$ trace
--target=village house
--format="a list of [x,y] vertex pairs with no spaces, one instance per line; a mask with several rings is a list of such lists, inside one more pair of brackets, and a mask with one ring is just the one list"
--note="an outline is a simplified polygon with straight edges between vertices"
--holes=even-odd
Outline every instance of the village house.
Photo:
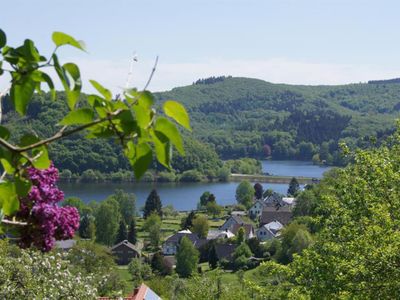
[[230,230],[210,230],[208,231],[207,240],[221,239],[224,239],[231,238],[235,236]]
[[133,244],[126,240],[123,241],[113,246],[111,249],[112,254],[116,257],[116,261],[118,264],[123,265],[129,264],[130,261],[134,258],[140,257],[140,253]]
[[162,251],[164,255],[175,255],[177,252],[181,239],[185,236],[192,242],[194,246],[198,249],[202,246],[207,243],[207,239],[201,239],[198,235],[193,233],[192,234],[190,230],[182,230],[167,238],[162,247]]
[[232,225],[235,224],[244,224],[244,222],[240,216],[235,215],[231,215],[224,223],[225,224],[221,225],[219,229],[223,231],[228,230],[229,230]]
[[274,221],[278,221],[279,222],[284,226],[288,224],[291,221],[292,217],[292,207],[290,206],[285,206],[279,207],[265,207],[262,212],[262,214],[260,218],[260,225],[263,226],[263,225],[268,224]]
[[283,225],[278,221],[274,221],[267,224],[265,224],[258,229],[256,233],[257,237],[260,241],[264,241],[272,239],[280,235],[280,231],[283,227]]
[[254,219],[258,218],[261,214],[264,207],[265,206],[263,201],[261,200],[257,200],[250,208],[248,212],[249,212],[249,217],[253,219]]

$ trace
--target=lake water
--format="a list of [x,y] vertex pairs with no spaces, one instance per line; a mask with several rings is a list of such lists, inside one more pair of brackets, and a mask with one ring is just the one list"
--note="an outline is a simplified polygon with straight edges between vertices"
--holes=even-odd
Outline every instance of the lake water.
[[[199,199],[203,192],[208,191],[214,194],[219,205],[226,205],[236,203],[235,196],[235,192],[238,182],[227,182],[225,183],[64,183],[60,184],[60,188],[64,191],[66,197],[74,196],[81,198],[84,202],[97,201],[102,201],[110,195],[117,189],[122,189],[127,192],[135,194],[137,199],[137,209],[143,206],[148,195],[153,188],[156,188],[164,205],[172,204],[178,210],[190,210],[196,208]],[[309,162],[289,161],[263,161],[263,171],[274,175],[293,176],[303,176],[321,178],[323,173],[330,168],[316,166]],[[264,189],[272,189],[279,193],[286,194],[288,188],[288,184],[276,184],[262,183]]]

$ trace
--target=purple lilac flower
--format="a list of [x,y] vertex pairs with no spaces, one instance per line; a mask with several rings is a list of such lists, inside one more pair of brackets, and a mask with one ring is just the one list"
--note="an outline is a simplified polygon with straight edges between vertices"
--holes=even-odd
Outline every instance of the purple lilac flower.
[[22,247],[27,247],[34,246],[44,251],[50,251],[54,246],[56,240],[62,240],[72,238],[75,232],[79,227],[79,214],[76,208],[72,207],[60,207],[56,204],[64,199],[64,193],[55,185],[58,178],[58,170],[52,164],[47,170],[40,170],[30,167],[27,171],[32,183],[32,187],[27,197],[21,199],[20,211],[18,213],[18,217],[25,219],[29,224],[21,233],[21,238],[20,243]]

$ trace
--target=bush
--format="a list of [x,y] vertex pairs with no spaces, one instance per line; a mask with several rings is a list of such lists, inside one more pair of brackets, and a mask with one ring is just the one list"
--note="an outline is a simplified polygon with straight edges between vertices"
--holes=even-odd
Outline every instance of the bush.
[[189,170],[184,172],[183,172],[179,178],[179,181],[184,182],[200,182],[203,180],[203,176],[202,175],[199,171],[193,170]]

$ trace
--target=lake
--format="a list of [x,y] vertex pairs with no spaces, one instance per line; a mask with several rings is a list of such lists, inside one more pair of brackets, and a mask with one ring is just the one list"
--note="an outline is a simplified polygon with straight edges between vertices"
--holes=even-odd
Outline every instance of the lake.
[[[225,183],[60,183],[59,186],[64,192],[66,197],[74,196],[81,198],[84,202],[97,201],[102,201],[110,195],[117,189],[122,189],[127,192],[135,194],[137,199],[137,209],[141,208],[144,204],[146,199],[152,188],[156,188],[164,205],[172,204],[176,210],[188,210],[195,209],[198,201],[203,192],[209,191],[215,195],[219,205],[227,205],[236,203],[235,197],[235,193],[238,182],[227,182]],[[329,167],[322,167],[314,165],[310,162],[292,161],[262,161],[263,171],[274,175],[291,176],[301,176],[321,178],[323,173],[329,169]],[[286,194],[288,188],[288,184],[276,184],[262,183],[264,189],[272,189],[279,193]]]

